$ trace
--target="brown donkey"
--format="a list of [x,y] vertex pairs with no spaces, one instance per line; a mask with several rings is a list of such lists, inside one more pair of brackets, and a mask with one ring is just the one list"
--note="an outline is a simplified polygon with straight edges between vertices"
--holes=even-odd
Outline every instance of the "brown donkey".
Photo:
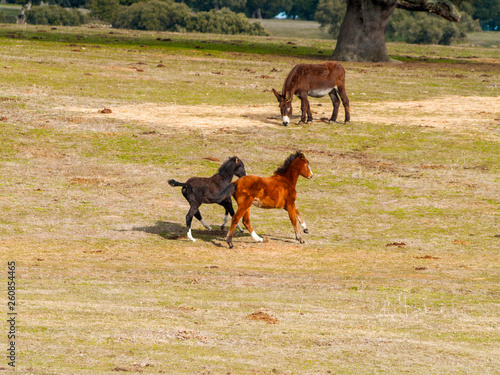
[[283,125],[288,126],[292,112],[292,100],[294,95],[298,96],[301,100],[301,107],[302,113],[300,122],[305,123],[307,114],[307,123],[313,120],[309,102],[307,96],[318,98],[329,94],[333,104],[333,111],[330,121],[335,122],[338,114],[341,98],[345,111],[345,122],[350,122],[350,116],[349,101],[346,93],[345,80],[345,70],[341,64],[333,61],[329,61],[321,64],[299,64],[292,68],[284,82],[281,94],[273,88],[273,92],[278,100],[282,117]]

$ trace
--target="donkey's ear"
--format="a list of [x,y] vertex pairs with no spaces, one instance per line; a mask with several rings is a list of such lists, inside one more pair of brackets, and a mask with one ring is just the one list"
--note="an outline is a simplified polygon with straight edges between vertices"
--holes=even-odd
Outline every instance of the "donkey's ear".
[[236,156],[235,161],[237,165],[239,162],[239,160]]
[[272,90],[274,94],[278,100],[279,101],[281,101],[282,97],[282,95],[273,88]]

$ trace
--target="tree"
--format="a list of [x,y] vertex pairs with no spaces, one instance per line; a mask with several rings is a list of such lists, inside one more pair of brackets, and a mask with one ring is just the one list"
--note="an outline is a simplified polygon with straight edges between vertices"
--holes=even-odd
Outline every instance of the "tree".
[[345,16],[340,28],[337,44],[331,58],[338,61],[353,61],[386,62],[391,61],[386,49],[385,36],[385,30],[389,19],[395,9],[399,8],[411,11],[418,11],[436,14],[450,21],[456,22],[460,20],[460,16],[454,5],[446,0],[347,0],[347,7]]
[[475,5],[474,17],[479,19],[482,27],[486,30],[494,30],[498,31],[500,27],[500,0],[477,0],[474,5]]

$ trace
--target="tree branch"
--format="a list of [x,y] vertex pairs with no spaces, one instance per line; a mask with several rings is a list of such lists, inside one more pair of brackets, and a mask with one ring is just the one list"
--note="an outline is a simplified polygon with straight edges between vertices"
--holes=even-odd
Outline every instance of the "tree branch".
[[440,16],[450,21],[457,22],[460,20],[461,16],[454,5],[447,1],[437,0],[398,0],[396,6],[397,8],[404,9],[410,11],[421,11],[435,14]]

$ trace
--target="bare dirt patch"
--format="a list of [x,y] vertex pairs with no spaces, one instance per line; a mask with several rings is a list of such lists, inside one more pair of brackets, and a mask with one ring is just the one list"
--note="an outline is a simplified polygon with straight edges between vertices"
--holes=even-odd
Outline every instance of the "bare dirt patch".
[[[489,139],[500,139],[500,97],[478,97],[446,96],[421,101],[366,103],[353,101],[351,108],[353,125],[358,121],[380,124],[393,124],[401,126],[414,126],[439,129],[462,134],[472,134]],[[258,105],[245,107],[237,106],[223,106],[201,105],[194,106],[180,105],[165,105],[150,103],[132,105],[117,105],[110,107],[111,113],[100,113],[98,108],[71,106],[59,107],[54,110],[90,119],[97,119],[105,116],[110,119],[140,123],[159,128],[177,128],[188,127],[208,131],[240,127],[281,126],[280,116],[276,104]],[[331,109],[329,105],[313,105],[313,114],[316,119],[329,117]],[[293,121],[298,123],[300,111],[297,107]],[[297,101],[294,106],[299,106]]]
[[393,124],[407,126],[416,126],[434,128],[441,130],[447,130],[455,133],[474,134],[481,134],[482,137],[500,139],[500,97],[478,97],[446,96],[439,98],[434,98],[420,101],[372,103],[359,103],[354,110],[356,120],[384,124]]

